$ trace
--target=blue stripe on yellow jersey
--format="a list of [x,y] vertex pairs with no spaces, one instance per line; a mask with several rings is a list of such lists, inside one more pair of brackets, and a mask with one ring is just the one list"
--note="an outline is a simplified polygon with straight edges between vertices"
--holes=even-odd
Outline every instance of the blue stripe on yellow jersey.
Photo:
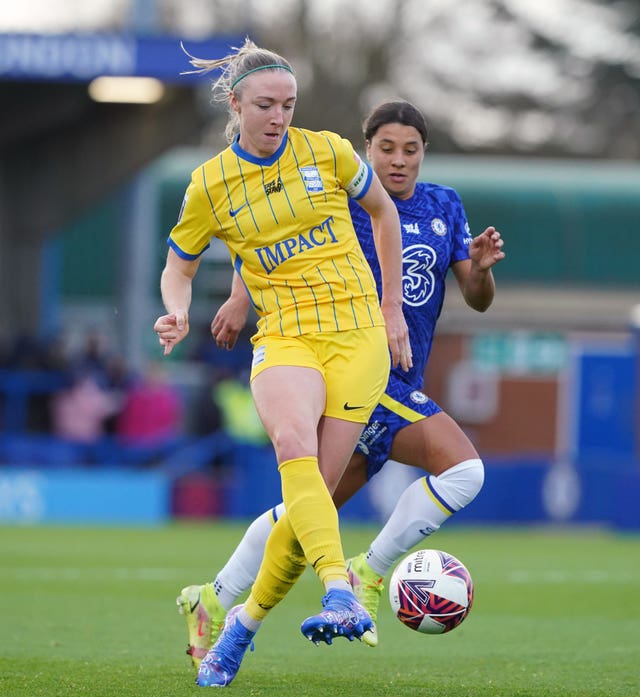
[[[400,367],[391,369],[402,379],[418,389],[422,388],[425,369],[432,344],[436,323],[442,308],[445,292],[445,280],[449,267],[455,262],[469,258],[470,231],[463,205],[457,192],[452,188],[424,182],[418,182],[413,197],[403,200],[392,197],[399,213],[403,240],[403,282],[404,312],[412,348],[413,367],[407,374]],[[369,215],[355,202],[350,200],[349,204],[355,229],[366,257],[373,271],[379,294],[381,290],[380,268],[375,250]]]
[[368,190],[373,176],[371,167],[355,153],[350,142],[329,131],[317,132],[290,127],[278,151],[268,158],[259,158],[244,151],[237,141],[193,172],[178,222],[171,232],[167,243],[184,259],[197,259],[209,246],[212,236],[221,239],[229,248],[234,267],[244,282],[259,318],[256,337],[266,335],[293,336],[313,332],[338,331],[384,325],[373,276],[357,239],[349,211],[348,200],[361,198]]

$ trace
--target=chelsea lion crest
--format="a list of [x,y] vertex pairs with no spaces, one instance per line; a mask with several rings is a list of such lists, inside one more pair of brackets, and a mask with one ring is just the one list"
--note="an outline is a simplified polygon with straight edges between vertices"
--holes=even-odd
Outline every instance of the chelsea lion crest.
[[429,398],[421,391],[416,390],[410,393],[410,398],[414,403],[419,404],[423,404],[427,402]]
[[439,236],[445,236],[447,233],[447,227],[445,223],[442,219],[438,218],[433,218],[431,222],[431,228],[433,232]]

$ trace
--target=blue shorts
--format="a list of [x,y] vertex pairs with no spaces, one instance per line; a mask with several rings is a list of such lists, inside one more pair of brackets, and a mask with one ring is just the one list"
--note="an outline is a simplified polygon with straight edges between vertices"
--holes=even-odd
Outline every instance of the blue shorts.
[[386,389],[363,432],[356,448],[356,452],[362,453],[367,458],[367,480],[371,479],[383,466],[389,458],[393,440],[397,432],[408,425],[429,417],[442,411],[441,407],[421,391],[406,383],[392,372]]

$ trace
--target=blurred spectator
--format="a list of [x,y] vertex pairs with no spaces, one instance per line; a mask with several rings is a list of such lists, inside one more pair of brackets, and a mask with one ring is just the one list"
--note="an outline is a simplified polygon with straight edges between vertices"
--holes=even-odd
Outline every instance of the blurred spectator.
[[205,364],[221,371],[238,373],[250,366],[253,358],[252,347],[250,340],[253,330],[249,327],[242,330],[233,351],[224,350],[218,347],[212,339],[210,324],[198,326],[194,332],[198,337],[195,347],[189,356],[190,360]]
[[163,368],[156,363],[151,363],[148,368],[145,375],[131,385],[125,396],[123,407],[116,420],[116,434],[122,444],[141,447],[161,445],[173,441],[181,434],[183,425],[183,405],[179,392],[168,380]]
[[53,435],[78,444],[93,445],[99,442],[105,435],[105,424],[107,419],[119,409],[119,399],[99,385],[94,375],[90,373],[78,373],[73,379],[69,387],[54,395],[51,401],[51,414]]
[[7,367],[16,370],[37,370],[43,367],[44,359],[43,361],[44,354],[43,347],[36,337],[26,334],[21,334],[16,337],[14,342],[8,353],[7,362]]
[[255,445],[262,445],[269,442],[267,435],[257,413],[251,391],[248,382],[249,375],[246,370],[239,378],[230,376],[220,380],[214,390],[215,399],[221,410],[223,426],[228,435],[240,442]]
[[65,336],[62,334],[55,334],[41,339],[40,358],[40,366],[43,370],[65,372],[69,370],[69,362],[68,349]]
[[27,334],[20,334],[11,340],[6,333],[0,340],[0,368],[3,372],[0,381],[0,406],[2,413],[0,428],[14,431],[43,433],[51,430],[50,409],[51,394],[60,389],[65,382],[65,374],[67,363],[62,344],[58,337],[44,339]]
[[93,375],[95,380],[104,388],[110,387],[109,368],[111,357],[107,345],[107,338],[100,330],[96,328],[89,329],[85,337],[84,345],[77,354],[73,356],[71,363],[74,371]]
[[[121,404],[125,403],[125,398],[129,390],[136,383],[136,376],[134,372],[127,363],[125,358],[117,354],[112,354],[109,359],[106,366],[107,371],[106,376],[108,386],[111,393],[118,396]],[[107,433],[112,436],[116,434],[118,422],[119,413],[114,413],[107,421],[105,425]]]
[[207,368],[206,377],[203,381],[201,386],[196,393],[193,401],[191,422],[193,434],[199,437],[207,436],[219,430],[222,426],[222,415],[221,410],[216,400],[215,389],[220,379],[220,372],[215,367],[211,366]]

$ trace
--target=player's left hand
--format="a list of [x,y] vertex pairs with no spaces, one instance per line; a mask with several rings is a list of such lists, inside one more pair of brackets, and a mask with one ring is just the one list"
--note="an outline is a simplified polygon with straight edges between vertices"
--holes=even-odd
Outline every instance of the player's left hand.
[[210,327],[212,336],[219,348],[230,350],[234,348],[240,333],[247,321],[248,312],[249,306],[247,297],[244,293],[241,295],[233,294],[222,304],[211,323]]
[[405,372],[409,370],[413,365],[412,360],[412,352],[409,337],[409,333],[402,309],[402,304],[385,304],[384,300],[381,306],[385,321],[388,343],[391,353],[391,361],[394,368],[400,365]]
[[472,239],[469,249],[470,258],[473,264],[480,270],[485,271],[489,269],[495,264],[505,258],[506,255],[503,249],[504,242],[499,231],[495,227],[491,226],[485,229],[481,234]]

